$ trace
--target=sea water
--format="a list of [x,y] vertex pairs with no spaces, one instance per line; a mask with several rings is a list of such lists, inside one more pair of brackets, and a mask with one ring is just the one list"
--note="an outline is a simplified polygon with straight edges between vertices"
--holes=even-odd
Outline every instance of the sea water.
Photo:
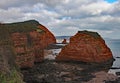
[[111,50],[114,58],[115,60],[113,63],[112,68],[111,66],[112,70],[111,68],[108,73],[112,73],[116,75],[116,72],[120,72],[120,39],[106,39],[106,41],[105,39],[106,43]]

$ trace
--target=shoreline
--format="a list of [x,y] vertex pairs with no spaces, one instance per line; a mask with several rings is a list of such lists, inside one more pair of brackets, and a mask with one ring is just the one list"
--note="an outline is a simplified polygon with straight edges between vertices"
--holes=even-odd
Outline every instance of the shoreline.
[[[27,83],[120,83],[120,78],[114,74],[109,73],[109,70],[112,69],[113,61],[116,59],[112,59],[104,63],[99,64],[93,63],[88,63],[77,61],[55,61],[55,58],[59,52],[59,51],[56,50],[61,49],[61,48],[65,46],[63,46],[60,44],[52,44],[46,48],[44,52],[46,53],[46,57],[44,61],[39,63],[35,63],[35,64],[32,68],[22,69],[21,72],[22,73],[24,77],[24,81]],[[49,57],[53,56],[52,57],[52,58]]]

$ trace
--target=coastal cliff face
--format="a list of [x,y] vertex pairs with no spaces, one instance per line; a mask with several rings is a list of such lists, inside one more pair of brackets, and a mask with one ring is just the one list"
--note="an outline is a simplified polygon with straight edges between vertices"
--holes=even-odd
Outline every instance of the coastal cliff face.
[[70,43],[64,47],[56,58],[57,61],[72,61],[70,60],[75,61],[90,62],[95,62],[99,63],[104,62],[108,60],[113,59],[112,53],[110,49],[109,49],[105,43],[105,42],[100,35],[96,32],[82,31],[78,31],[78,33],[70,38]]
[[27,43],[31,41],[28,41],[28,38],[26,34],[25,33],[21,33],[15,32],[17,33],[12,33],[11,35],[11,39],[13,43],[13,49],[15,53],[16,59],[15,60],[18,66],[22,68],[31,67],[34,65],[35,58],[34,49],[30,47],[32,46]]
[[45,48],[50,44],[56,43],[56,40],[53,34],[44,26],[40,24],[36,21],[35,20],[31,20],[29,21],[14,23],[4,24],[0,24],[0,83],[23,83],[22,75],[19,72],[19,68],[25,68],[32,67],[34,64],[34,62],[39,62],[43,61],[44,55],[44,48]]
[[32,42],[35,55],[35,62],[41,62],[43,60],[44,56],[43,57],[44,53],[44,48],[45,48],[49,45],[57,42],[56,41],[56,40],[54,36],[47,28],[42,25],[39,25],[38,28],[44,31],[44,32],[40,34],[38,29],[38,33],[37,31],[34,31],[30,32],[30,34],[31,42]]
[[34,65],[34,62],[39,62],[43,61],[44,55],[44,48],[45,48],[50,44],[56,43],[56,40],[53,34],[45,27],[42,25],[38,24],[33,26],[37,28],[35,30],[31,30],[26,32],[19,32],[19,31],[11,33],[11,38],[10,36],[11,41],[13,44],[13,48],[15,52],[16,58],[16,62],[18,65],[18,66],[22,68],[31,67]]

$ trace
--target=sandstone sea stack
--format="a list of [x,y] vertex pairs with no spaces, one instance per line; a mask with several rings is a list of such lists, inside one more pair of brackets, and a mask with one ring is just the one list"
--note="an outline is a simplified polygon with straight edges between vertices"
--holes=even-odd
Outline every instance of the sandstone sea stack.
[[76,61],[89,62],[93,62],[98,63],[105,62],[109,60],[112,60],[113,58],[111,50],[110,50],[103,39],[97,32],[83,31],[78,31],[78,33],[70,38],[70,43],[64,47],[56,58],[57,61]]
[[65,39],[63,39],[62,44],[67,44],[67,40]]

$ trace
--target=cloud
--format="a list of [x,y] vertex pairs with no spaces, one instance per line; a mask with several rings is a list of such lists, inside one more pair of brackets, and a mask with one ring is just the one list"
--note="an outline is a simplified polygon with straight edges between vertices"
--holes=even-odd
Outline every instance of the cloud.
[[[120,32],[120,0],[117,0],[119,1],[113,3],[109,3],[103,0],[1,0],[0,7],[0,21],[3,22],[14,22],[27,20],[31,19],[35,19],[39,21],[39,22],[47,27],[56,35],[73,35],[79,30],[91,30],[99,32],[103,37],[105,37],[120,38],[120,36],[118,35]],[[113,35],[116,34],[117,34],[117,36]]]
[[1,0],[0,3],[0,8],[5,9],[7,9],[11,7],[18,7],[27,6],[31,6],[35,4],[41,2],[38,0]]

